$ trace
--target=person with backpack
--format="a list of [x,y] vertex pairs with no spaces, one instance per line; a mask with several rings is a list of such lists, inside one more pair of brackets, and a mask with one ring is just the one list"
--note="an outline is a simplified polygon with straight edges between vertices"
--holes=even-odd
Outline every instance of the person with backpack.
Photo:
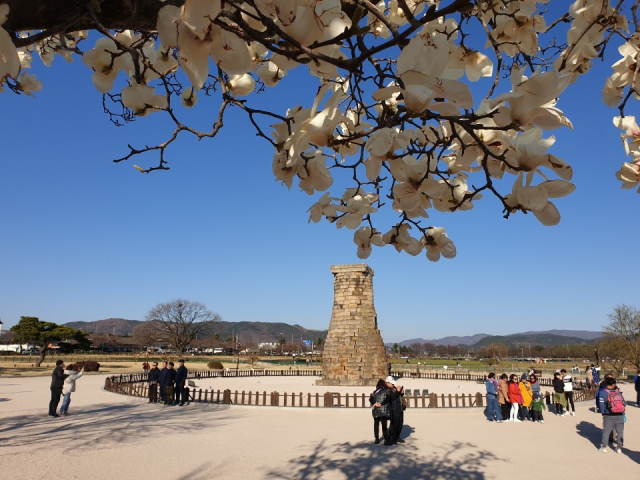
[[609,377],[605,380],[606,384],[606,388],[599,391],[598,396],[598,409],[603,417],[603,432],[602,434],[600,452],[606,452],[610,434],[614,430],[616,431],[617,443],[616,453],[622,453],[625,416],[625,409],[626,403],[621,393],[616,386],[616,381],[614,377]]

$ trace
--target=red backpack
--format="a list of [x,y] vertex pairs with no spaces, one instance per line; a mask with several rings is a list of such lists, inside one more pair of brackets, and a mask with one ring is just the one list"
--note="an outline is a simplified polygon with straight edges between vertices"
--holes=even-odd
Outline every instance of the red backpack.
[[621,414],[625,412],[625,404],[624,399],[622,395],[618,389],[614,389],[612,390],[608,390],[608,395],[607,404],[609,409],[611,413],[617,414]]

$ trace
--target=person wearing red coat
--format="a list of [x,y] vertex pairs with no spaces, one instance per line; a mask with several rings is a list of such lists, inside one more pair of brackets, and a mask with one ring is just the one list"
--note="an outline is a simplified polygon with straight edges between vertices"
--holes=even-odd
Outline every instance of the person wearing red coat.
[[511,404],[510,421],[517,422],[522,422],[518,418],[518,412],[520,407],[523,403],[523,399],[522,394],[519,387],[517,375],[513,374],[509,377],[508,388],[509,400]]

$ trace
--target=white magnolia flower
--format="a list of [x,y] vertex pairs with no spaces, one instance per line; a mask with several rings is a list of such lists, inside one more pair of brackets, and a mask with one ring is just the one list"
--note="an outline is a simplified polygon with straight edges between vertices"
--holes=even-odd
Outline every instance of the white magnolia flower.
[[466,73],[468,79],[473,82],[477,81],[482,77],[489,77],[493,75],[493,64],[490,58],[476,50],[470,50],[462,46],[456,46],[454,50],[449,57],[449,62],[443,75],[446,78],[456,80]]
[[108,93],[113,87],[114,82],[119,72],[125,68],[125,57],[112,39],[104,37],[100,37],[96,42],[94,48],[86,52],[82,58],[83,63],[91,68],[94,72],[92,78],[95,87],[102,93]]
[[299,185],[302,190],[311,196],[316,191],[324,191],[331,187],[333,183],[333,179],[326,165],[326,159],[321,150],[316,150],[309,153],[309,157],[305,159],[304,163],[300,162],[298,166],[297,173],[300,179]]
[[410,236],[408,232],[412,227],[406,223],[401,225],[392,227],[387,233],[383,235],[383,242],[386,244],[393,245],[398,252],[404,251],[413,256],[417,255],[423,250],[423,245],[420,240],[417,239]]
[[372,250],[371,245],[379,246],[381,247],[385,245],[381,234],[370,228],[372,227],[361,227],[355,232],[353,237],[354,243],[358,246],[357,253],[358,258],[365,259],[369,257]]
[[[621,168],[616,174],[616,178],[622,182],[622,188],[627,189],[634,188],[640,184],[640,165],[633,163],[627,163],[623,163]],[[637,192],[640,193],[640,190]]]
[[231,76],[228,83],[231,93],[237,96],[246,96],[250,94],[254,91],[255,87],[255,82],[252,77],[248,74],[243,74],[241,75],[237,75]]
[[422,243],[426,251],[426,256],[430,261],[435,262],[439,260],[441,256],[450,259],[455,257],[457,252],[454,244],[448,237],[443,227],[428,227],[424,237],[422,239]]
[[182,105],[188,108],[195,106],[198,100],[197,93],[193,87],[189,87],[184,90],[181,96],[181,101]]
[[6,4],[1,4],[0,7],[0,85],[4,82],[5,78],[9,77],[16,80],[20,72],[20,59],[16,48],[11,38],[7,32],[2,26],[6,21],[9,11],[9,6]]
[[155,90],[151,87],[144,85],[135,84],[131,86],[123,88],[121,95],[123,105],[132,110],[137,116],[145,116],[150,113],[167,107],[167,97],[164,95],[155,95]]
[[217,26],[213,26],[211,33],[212,42],[210,48],[210,55],[214,62],[226,73],[230,75],[241,75],[247,73],[252,67],[251,56],[246,42],[234,34],[223,29]]
[[345,214],[340,217],[336,223],[337,228],[341,228],[345,226],[349,229],[357,229],[362,222],[365,216],[378,211],[373,207],[373,203],[378,200],[378,196],[374,194],[361,192],[354,188],[346,189],[346,191],[342,198],[343,205],[339,206],[337,210]]
[[33,96],[31,92],[36,92],[42,90],[42,83],[36,79],[35,75],[24,73],[18,78],[18,85],[21,91],[28,95]]
[[286,72],[271,61],[267,61],[261,65],[257,72],[258,77],[262,80],[265,85],[269,87],[274,87],[286,74]]
[[320,198],[318,202],[312,205],[307,212],[311,213],[308,222],[318,223],[324,215],[328,221],[332,222],[336,220],[338,216],[338,205],[331,203],[339,200],[336,198],[330,197],[329,191]]

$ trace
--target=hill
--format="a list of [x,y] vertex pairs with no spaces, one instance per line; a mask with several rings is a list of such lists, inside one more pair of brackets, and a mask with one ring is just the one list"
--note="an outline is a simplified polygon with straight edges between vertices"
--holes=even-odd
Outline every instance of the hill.
[[[514,347],[525,346],[530,344],[541,345],[546,347],[551,346],[571,344],[591,343],[602,336],[602,332],[575,330],[549,330],[540,332],[530,331],[507,335],[492,335],[481,333],[469,336],[450,336],[437,339],[433,339],[415,338],[398,342],[400,346],[409,346],[415,343],[431,343],[437,345],[443,345],[460,346],[478,348],[494,343],[502,343],[510,347]],[[385,343],[386,346],[391,347],[394,343]]]
[[[228,322],[222,321],[217,324],[215,331],[223,340],[237,335],[240,343],[251,344],[278,342],[281,337],[288,343],[292,342],[296,343],[302,340],[309,340],[314,341],[320,337],[324,339],[327,335],[327,330],[315,330],[307,329],[299,325],[290,325],[285,323],[249,322],[245,321],[237,322]],[[83,321],[66,323],[64,326],[81,330],[88,333],[124,336],[130,336],[134,328],[144,322],[137,320],[130,320],[119,318],[111,318],[91,322]]]

